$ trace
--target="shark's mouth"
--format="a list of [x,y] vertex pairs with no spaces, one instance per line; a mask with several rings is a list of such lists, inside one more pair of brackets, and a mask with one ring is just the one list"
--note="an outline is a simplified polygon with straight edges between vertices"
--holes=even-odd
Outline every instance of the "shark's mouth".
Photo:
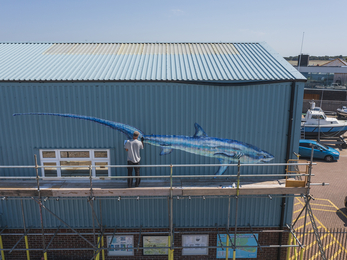
[[260,161],[266,163],[264,162],[268,162],[274,159],[273,157],[271,158],[265,158],[260,160]]

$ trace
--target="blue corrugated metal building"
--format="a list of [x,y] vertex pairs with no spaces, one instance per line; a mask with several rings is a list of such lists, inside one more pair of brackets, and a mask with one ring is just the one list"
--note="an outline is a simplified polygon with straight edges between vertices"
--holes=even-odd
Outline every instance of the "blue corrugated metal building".
[[[196,122],[202,127],[208,136],[224,139],[231,139],[250,144],[273,155],[272,163],[286,163],[298,150],[300,120],[305,78],[265,43],[0,43],[0,122],[0,165],[34,165],[33,156],[37,155],[39,165],[59,165],[64,160],[63,151],[89,152],[82,160],[95,165],[126,165],[126,154],[123,147],[124,140],[129,139],[118,131],[89,121],[52,116],[12,116],[16,113],[56,113],[82,115],[123,123],[137,128],[147,135],[167,135],[194,136]],[[103,198],[95,200],[96,214],[107,227],[132,228],[167,228],[169,221],[167,198],[154,197],[139,200]],[[175,228],[211,228],[215,226],[223,227],[230,223],[231,228],[236,218],[231,213],[228,220],[228,197],[208,197],[204,199],[174,200],[173,216]],[[240,199],[238,226],[242,227],[277,228],[282,224],[291,222],[293,198],[287,198],[284,212],[281,218],[282,198],[247,197]],[[92,229],[94,221],[86,198],[67,198],[59,200],[48,199],[44,204],[74,228]],[[178,150],[163,156],[159,147],[146,144],[142,154],[141,165],[180,164],[219,164],[217,159]],[[23,228],[21,202],[17,200],[6,199],[1,201],[1,226],[11,229]],[[23,198],[26,227],[41,228],[37,203],[30,198]],[[210,175],[218,171],[217,167],[183,167],[174,169],[174,175]],[[243,167],[242,174],[285,174],[285,166]],[[100,168],[94,172],[93,176],[127,176],[126,168]],[[0,169],[1,176],[37,176],[34,169]],[[43,215],[44,228],[57,228],[61,223],[45,211]],[[161,168],[141,168],[141,175],[167,175],[170,170]],[[65,172],[48,172],[39,172],[54,177],[66,177]],[[237,167],[229,167],[224,174],[237,174]],[[235,207],[235,201],[231,200],[231,212]],[[52,158],[49,152],[55,152]]]

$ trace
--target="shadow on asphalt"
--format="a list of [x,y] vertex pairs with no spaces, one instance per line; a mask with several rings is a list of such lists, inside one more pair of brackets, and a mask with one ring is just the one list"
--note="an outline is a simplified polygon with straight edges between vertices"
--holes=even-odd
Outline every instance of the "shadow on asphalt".
[[347,227],[347,209],[345,208],[340,208],[337,212],[336,210],[336,215],[344,222],[344,226]]

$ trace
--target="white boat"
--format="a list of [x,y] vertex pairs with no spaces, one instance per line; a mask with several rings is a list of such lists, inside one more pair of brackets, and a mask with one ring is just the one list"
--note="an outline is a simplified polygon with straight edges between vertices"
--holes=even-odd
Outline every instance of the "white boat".
[[341,109],[339,108],[337,109],[337,113],[338,117],[343,118],[347,118],[347,107],[345,106],[344,105]]
[[335,89],[342,90],[346,90],[346,86],[342,85],[341,85],[338,83],[334,83],[332,84],[334,88]]
[[310,108],[307,112],[301,123],[302,130],[305,134],[305,137],[312,138],[318,137],[318,134],[321,138],[328,137],[338,137],[344,134],[347,130],[347,121],[341,120],[334,118],[327,117],[324,112],[320,107],[316,107],[314,101],[310,101]]
[[332,83],[332,84],[327,86],[321,85],[316,85],[315,88],[322,89],[331,89],[344,90],[347,88],[345,87],[347,86],[341,85],[338,83]]

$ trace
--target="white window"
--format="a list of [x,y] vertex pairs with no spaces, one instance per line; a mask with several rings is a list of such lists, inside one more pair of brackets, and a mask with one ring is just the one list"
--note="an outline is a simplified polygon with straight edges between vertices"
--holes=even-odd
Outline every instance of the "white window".
[[[90,167],[88,166],[92,165],[92,177],[101,177],[110,176],[110,168],[107,166],[110,165],[110,151],[107,149],[65,149],[55,150],[49,149],[51,150],[40,150],[41,166],[48,166],[43,168],[42,169],[42,177],[88,177],[89,175]],[[61,167],[53,167],[55,166],[63,166]],[[75,165],[77,167],[70,167]],[[63,167],[68,165],[69,167]]]

